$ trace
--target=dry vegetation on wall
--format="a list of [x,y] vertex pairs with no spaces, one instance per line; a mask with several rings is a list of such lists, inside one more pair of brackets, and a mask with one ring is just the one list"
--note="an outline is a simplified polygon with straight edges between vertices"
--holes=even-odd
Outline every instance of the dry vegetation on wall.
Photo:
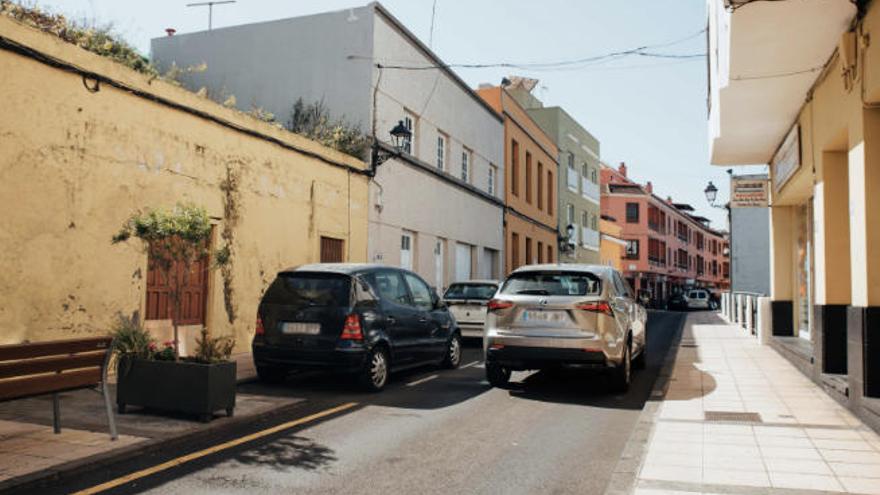
[[[136,71],[181,87],[180,79],[190,73],[206,71],[207,67],[204,63],[191,67],[180,68],[174,64],[162,75],[148,58],[142,55],[131,45],[114,32],[111,25],[93,26],[81,21],[74,21],[61,14],[49,12],[34,5],[27,5],[9,0],[0,0],[0,14],[52,35],[86,50],[124,65]],[[257,106],[244,113],[251,117],[318,142],[328,147],[363,160],[366,156],[370,140],[359,127],[346,122],[344,118],[332,119],[323,101],[306,104],[300,99],[292,107],[290,120],[284,125],[276,120],[275,115]],[[234,108],[238,105],[234,95],[213,94],[204,87],[194,93],[203,98],[209,98],[229,108]]]

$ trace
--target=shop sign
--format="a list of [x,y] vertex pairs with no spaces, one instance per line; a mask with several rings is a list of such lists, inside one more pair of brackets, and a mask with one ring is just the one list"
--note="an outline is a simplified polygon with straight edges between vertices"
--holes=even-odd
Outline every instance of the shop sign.
[[779,191],[801,166],[801,161],[800,130],[798,125],[795,125],[788,134],[782,144],[774,155],[770,165],[772,172],[774,190]]
[[731,182],[731,193],[730,206],[736,208],[742,208],[751,207],[764,208],[768,207],[769,201],[769,179],[734,178]]

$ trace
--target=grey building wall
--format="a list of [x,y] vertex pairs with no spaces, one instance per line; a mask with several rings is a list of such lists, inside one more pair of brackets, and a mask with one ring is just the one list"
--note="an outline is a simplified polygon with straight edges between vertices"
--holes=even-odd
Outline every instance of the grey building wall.
[[246,111],[258,106],[275,114],[277,120],[283,123],[288,120],[292,105],[300,96],[307,103],[323,100],[334,117],[344,117],[366,131],[370,130],[370,89],[373,70],[371,61],[374,19],[369,6],[335,12],[216,29],[207,31],[156,38],[151,41],[151,58],[164,74],[174,62],[179,68],[195,67],[203,63],[207,65],[204,71],[183,74],[180,79],[183,84],[194,91],[206,87],[215,99],[222,101],[234,94],[239,109]]
[[[445,69],[412,70],[376,68],[376,64],[410,67],[437,67],[443,63],[378,3],[363,7],[295,18],[154,39],[151,47],[154,60],[163,71],[175,63],[181,68],[207,63],[206,71],[183,74],[182,83],[193,91],[205,87],[216,95],[236,95],[238,109],[245,110],[258,106],[275,114],[278,121],[285,122],[295,101],[301,97],[307,102],[323,100],[333,117],[344,116],[370,134],[375,126],[378,139],[388,142],[390,129],[406,116],[412,117],[414,137],[411,155],[388,160],[380,166],[370,190],[368,260],[400,266],[408,258],[413,269],[435,286],[446,286],[466,273],[471,277],[498,277],[503,259],[503,211],[504,189],[503,122],[498,115],[455,74]],[[445,137],[443,168],[438,167],[438,135]],[[409,236],[410,251],[404,254],[402,236]],[[462,154],[468,154],[467,176],[463,174]],[[489,189],[490,169],[494,188]]]
[[[734,291],[753,292],[770,295],[770,208],[731,208],[731,286]],[[759,176],[755,178],[767,178],[767,176]]]

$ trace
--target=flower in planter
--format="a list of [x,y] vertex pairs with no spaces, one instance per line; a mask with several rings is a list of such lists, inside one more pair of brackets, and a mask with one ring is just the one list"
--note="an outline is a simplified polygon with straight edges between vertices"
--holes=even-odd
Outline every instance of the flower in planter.
[[176,360],[175,359],[174,345],[173,341],[165,341],[161,350],[156,350],[153,357],[157,360],[170,361]]

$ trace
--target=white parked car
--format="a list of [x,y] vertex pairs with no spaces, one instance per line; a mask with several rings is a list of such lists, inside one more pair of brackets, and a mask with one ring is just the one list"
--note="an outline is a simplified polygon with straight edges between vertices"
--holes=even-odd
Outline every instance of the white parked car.
[[486,315],[486,307],[488,302],[495,294],[498,288],[499,282],[495,280],[472,280],[465,282],[459,282],[451,284],[444,294],[443,299],[458,324],[462,337],[482,338]]
[[689,290],[686,296],[687,299],[688,309],[714,309],[714,304],[708,291],[703,289]]

